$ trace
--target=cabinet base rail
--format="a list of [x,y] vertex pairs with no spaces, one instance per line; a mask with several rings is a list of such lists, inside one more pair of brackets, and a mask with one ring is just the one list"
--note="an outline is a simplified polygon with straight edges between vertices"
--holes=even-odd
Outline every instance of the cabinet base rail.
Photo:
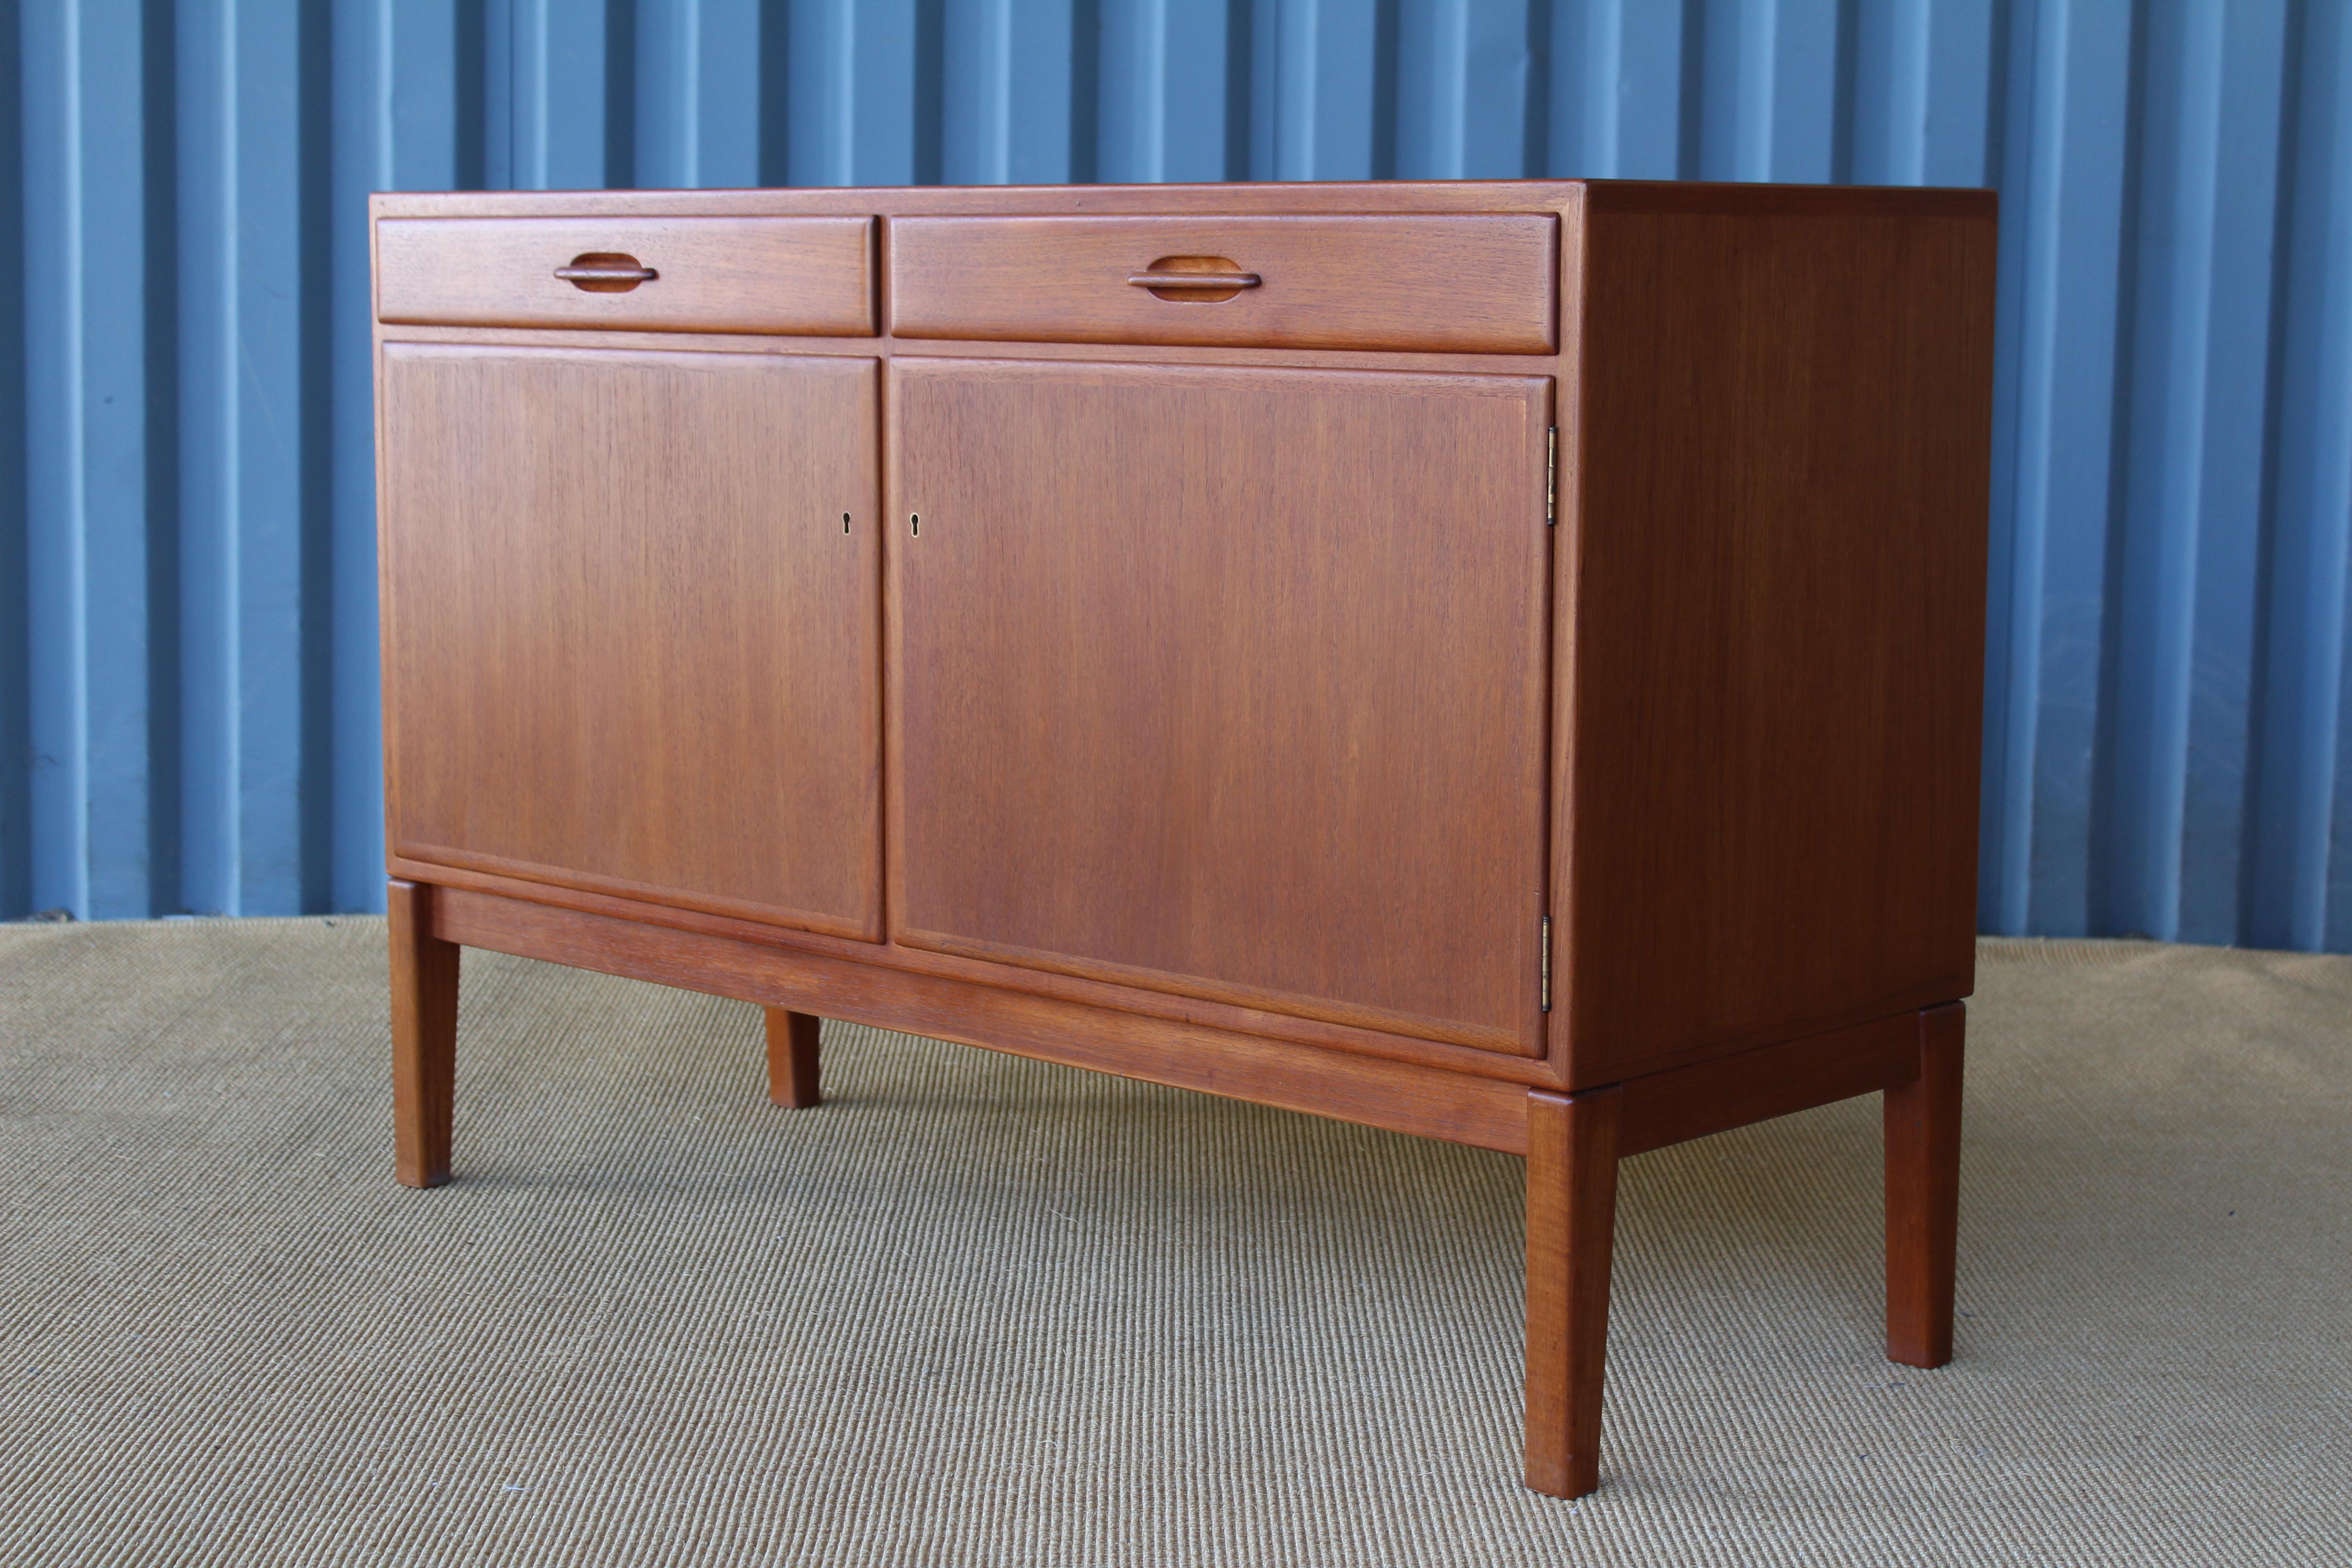
[[1580,1498],[1599,1487],[1603,1379],[1618,1161],[1651,1150],[1869,1092],[1884,1094],[1887,1356],[1903,1364],[1932,1369],[1951,1360],[1965,1005],[1957,1000],[1605,1086],[1565,1090],[1328,1052],[1199,1026],[498,896],[396,879],[389,883],[391,1010],[398,1180],[417,1188],[449,1180],[460,951],[467,945],[734,997],[766,1007],[771,1099],[782,1107],[820,1102],[817,1017],[830,1016],[1528,1156],[1526,1485],[1552,1497]]

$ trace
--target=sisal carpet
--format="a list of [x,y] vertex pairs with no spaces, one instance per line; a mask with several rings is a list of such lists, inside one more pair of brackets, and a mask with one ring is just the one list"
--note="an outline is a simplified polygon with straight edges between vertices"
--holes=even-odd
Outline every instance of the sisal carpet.
[[2345,1563],[2352,1549],[2352,960],[2118,944],[1989,943],[1971,1026],[1958,1361],[1925,1374],[1881,1360],[1877,1103],[1854,1101],[1632,1161],[1622,1184],[1603,1490],[1574,1506],[1523,1492],[1517,1476],[1522,1167],[1517,1160],[860,1028],[826,1026],[826,1106],[788,1113],[765,1103],[756,1009],[478,952],[467,955],[455,1185],[422,1194],[392,1183],[381,922],[341,919],[0,928],[0,1563],[565,1564]]

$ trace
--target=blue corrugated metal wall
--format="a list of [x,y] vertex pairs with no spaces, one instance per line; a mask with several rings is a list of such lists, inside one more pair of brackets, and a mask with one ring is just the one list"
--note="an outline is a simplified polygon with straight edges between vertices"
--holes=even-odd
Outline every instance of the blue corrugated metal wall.
[[2310,0],[0,0],[0,916],[59,906],[87,917],[377,908],[382,884],[364,194],[381,189],[1578,175],[1998,185],[2005,192],[1981,909],[1986,928],[2352,949],[2352,763],[2344,720],[2348,533],[2352,533],[2352,5]]

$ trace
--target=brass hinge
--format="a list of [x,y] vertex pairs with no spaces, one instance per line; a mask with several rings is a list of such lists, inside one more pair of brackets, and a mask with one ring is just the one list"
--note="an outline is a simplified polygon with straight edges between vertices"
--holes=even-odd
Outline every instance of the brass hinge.
[[1548,428],[1547,477],[1547,500],[1546,521],[1549,525],[1556,521],[1557,468],[1557,426]]
[[1548,914],[1540,919],[1540,941],[1541,1010],[1547,1013],[1551,1010],[1551,920]]

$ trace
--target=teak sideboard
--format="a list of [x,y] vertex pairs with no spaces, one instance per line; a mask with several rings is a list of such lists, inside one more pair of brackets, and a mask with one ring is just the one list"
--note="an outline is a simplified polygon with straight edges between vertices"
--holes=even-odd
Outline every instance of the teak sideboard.
[[818,1016],[850,1019],[1527,1156],[1527,1484],[1568,1498],[1596,1487],[1617,1162],[1644,1151],[1865,1092],[1885,1096],[1887,1354],[1926,1367],[1950,1357],[1963,1017],[1972,969],[1994,280],[1994,198],[1980,192],[1513,181],[1502,183],[384,195],[373,201],[394,1078],[399,1179],[424,1187],[447,1179],[459,950],[470,945],[717,993],[765,1005],[773,1098],[816,1102]]

